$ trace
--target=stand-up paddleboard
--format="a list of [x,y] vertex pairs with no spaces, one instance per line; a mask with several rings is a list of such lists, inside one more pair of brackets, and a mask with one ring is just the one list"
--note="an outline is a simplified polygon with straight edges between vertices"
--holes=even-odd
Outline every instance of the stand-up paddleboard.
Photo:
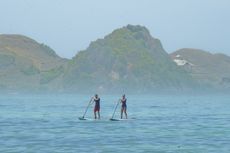
[[114,118],[110,118],[110,121],[129,121],[137,119],[136,118],[132,118],[124,119]]
[[79,117],[78,119],[84,121],[92,121],[96,119],[87,118],[83,117]]
[[131,119],[119,119],[111,118],[110,121],[129,121]]
[[[82,121],[98,121],[104,122],[109,120],[103,120],[99,119],[99,121],[98,119],[88,118],[83,117],[85,118],[81,117],[77,118]],[[124,119],[114,118],[110,118],[109,121],[130,121],[135,119],[130,118],[132,119]]]

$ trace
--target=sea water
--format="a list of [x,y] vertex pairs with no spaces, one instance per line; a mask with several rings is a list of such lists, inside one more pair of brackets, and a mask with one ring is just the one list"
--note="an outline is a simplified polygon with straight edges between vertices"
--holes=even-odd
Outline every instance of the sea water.
[[[68,94],[52,95],[30,95],[8,94],[0,96],[0,153],[20,152],[43,153],[55,152],[60,153],[70,153],[93,152],[93,153],[128,152],[136,153],[141,152],[166,153],[230,153],[230,96],[226,95],[127,95],[128,116],[131,120],[123,121],[109,121],[120,96],[116,95],[99,95],[101,98],[101,120],[93,120],[93,113],[93,106],[89,107],[86,117],[92,119],[88,121],[84,121],[78,120],[83,114],[91,96],[93,95],[74,95]],[[120,118],[120,105],[115,114],[115,118]]]

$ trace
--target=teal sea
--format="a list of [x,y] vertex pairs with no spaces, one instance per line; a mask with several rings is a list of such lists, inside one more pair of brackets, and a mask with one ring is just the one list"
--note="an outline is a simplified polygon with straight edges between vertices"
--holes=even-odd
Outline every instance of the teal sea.
[[[56,153],[79,153],[83,152],[104,153],[111,153],[128,152],[137,153],[141,152],[158,153],[230,153],[230,95],[127,95],[128,113],[130,120],[124,121],[109,121],[119,96],[113,95],[99,95],[101,98],[101,120],[95,120],[81,121],[77,119],[83,115],[91,95],[75,95],[71,94],[49,95],[31,95],[8,94],[4,95],[0,95],[0,153]],[[87,118],[93,118],[93,107],[90,107],[86,115]],[[120,107],[114,117],[119,118]]]

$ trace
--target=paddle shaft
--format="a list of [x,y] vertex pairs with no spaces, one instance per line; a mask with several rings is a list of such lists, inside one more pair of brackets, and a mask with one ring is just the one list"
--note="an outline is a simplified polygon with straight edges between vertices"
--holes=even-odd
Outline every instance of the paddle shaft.
[[92,100],[92,98],[91,98],[88,104],[84,113],[83,118],[84,118],[86,114]]
[[117,108],[119,104],[120,100],[118,100],[118,101],[115,108],[111,119],[113,119],[114,116]]

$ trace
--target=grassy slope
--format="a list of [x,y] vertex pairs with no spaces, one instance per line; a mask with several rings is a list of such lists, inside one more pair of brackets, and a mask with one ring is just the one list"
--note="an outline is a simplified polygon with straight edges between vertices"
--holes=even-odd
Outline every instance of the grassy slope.
[[206,51],[195,49],[190,49],[186,48],[177,51],[172,54],[174,56],[178,54],[188,61],[194,64],[194,65],[191,70],[191,73],[195,79],[202,83],[212,85],[210,86],[218,87],[216,88],[223,86],[222,82],[223,78],[230,78],[230,57],[222,54],[212,54]]
[[67,87],[77,88],[77,84],[82,89],[92,88],[100,90],[127,90],[144,91],[152,89],[171,88],[183,88],[192,82],[190,77],[186,73],[186,72],[177,67],[164,50],[159,40],[151,37],[148,31],[145,27],[128,25],[128,26],[114,31],[103,39],[99,39],[91,43],[87,49],[78,53],[69,64],[69,68],[66,75],[66,81]]
[[[55,70],[60,71],[60,67],[66,63],[66,60],[63,59],[56,55],[56,53],[46,45],[37,43],[37,42],[27,37],[20,35],[0,35],[0,70],[1,74],[0,79],[1,81],[0,88],[29,90],[27,89],[36,90],[40,90],[42,83],[45,87],[43,88],[49,88],[50,86],[45,84],[51,83],[53,79],[54,80],[59,76]],[[52,75],[53,72],[56,75]],[[45,82],[41,80],[46,80]]]

